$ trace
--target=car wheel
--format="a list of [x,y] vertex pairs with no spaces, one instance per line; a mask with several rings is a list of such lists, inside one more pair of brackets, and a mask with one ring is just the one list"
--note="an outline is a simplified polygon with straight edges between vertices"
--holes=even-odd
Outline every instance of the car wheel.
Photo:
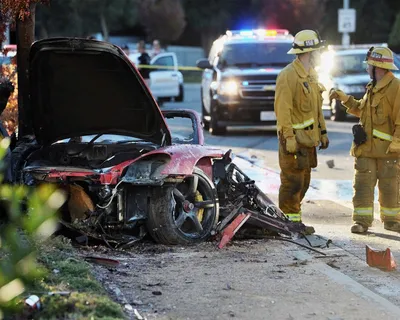
[[347,117],[346,111],[345,110],[345,106],[344,108],[339,100],[332,100],[331,103],[331,120],[336,121],[345,121]]
[[224,135],[226,132],[226,126],[222,126],[218,124],[219,119],[218,118],[216,110],[216,108],[214,105],[215,102],[213,100],[211,103],[211,118],[209,128],[211,134],[214,135]]
[[199,169],[195,168],[193,175],[187,178],[181,183],[173,187],[168,187],[154,188],[152,191],[152,196],[150,200],[148,217],[147,222],[147,228],[149,233],[156,242],[169,245],[185,244],[185,245],[198,243],[207,239],[218,222],[219,210],[216,190],[213,184],[204,172]]
[[176,98],[175,96],[175,101],[178,102],[183,102],[184,100],[184,88],[182,84],[180,85],[179,86],[179,94]]
[[202,115],[202,121],[204,125],[204,129],[206,130],[210,130],[208,129],[210,128],[209,121],[204,117],[209,116],[209,115],[205,108],[203,100],[203,97],[202,88],[200,94],[201,95],[201,99]]

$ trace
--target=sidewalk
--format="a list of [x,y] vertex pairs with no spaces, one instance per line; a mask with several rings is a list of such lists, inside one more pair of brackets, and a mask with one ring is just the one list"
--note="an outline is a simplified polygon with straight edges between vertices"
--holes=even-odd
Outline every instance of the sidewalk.
[[[136,308],[142,316],[148,319],[275,319],[279,320],[324,319],[330,320],[347,319],[400,319],[400,308],[382,296],[375,293],[346,275],[340,271],[350,261],[353,269],[360,273],[365,272],[372,276],[379,276],[382,280],[388,275],[380,271],[369,268],[360,260],[352,256],[340,258],[315,258],[319,254],[310,253],[293,244],[271,240],[255,240],[251,241],[235,241],[224,250],[215,249],[215,244],[208,243],[192,248],[158,248],[153,252],[147,247],[146,252],[112,257],[121,260],[121,266],[114,272],[102,267],[96,268],[100,278],[107,287],[118,287],[123,294],[125,300]],[[335,255],[342,252],[336,248],[329,248],[328,252]],[[391,278],[392,286],[400,288],[400,281]]]

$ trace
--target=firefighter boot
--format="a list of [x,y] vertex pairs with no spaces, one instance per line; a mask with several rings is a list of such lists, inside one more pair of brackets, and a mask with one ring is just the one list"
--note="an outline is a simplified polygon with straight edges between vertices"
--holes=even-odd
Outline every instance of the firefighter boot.
[[368,228],[369,227],[365,225],[357,222],[351,227],[351,232],[354,233],[363,233],[367,232]]
[[384,229],[387,230],[391,231],[400,232],[400,222],[394,221],[385,221],[384,224]]

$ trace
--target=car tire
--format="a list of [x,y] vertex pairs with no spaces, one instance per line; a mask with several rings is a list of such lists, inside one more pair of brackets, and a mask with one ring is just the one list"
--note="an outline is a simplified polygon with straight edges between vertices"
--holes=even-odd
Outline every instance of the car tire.
[[205,108],[203,100],[203,97],[202,88],[200,93],[201,99],[202,114],[202,118],[203,125],[205,130],[209,130],[210,126],[209,123],[210,122],[205,119],[205,116],[209,116],[209,115]]
[[215,101],[212,101],[211,104],[211,118],[209,128],[210,133],[213,135],[225,135],[226,133],[226,126],[222,126],[218,123],[219,121],[216,110]]
[[331,120],[336,121],[345,121],[347,117],[346,111],[345,110],[345,106],[344,108],[339,100],[332,100],[331,103]]
[[24,176],[22,170],[25,164],[26,159],[31,153],[40,147],[33,141],[27,141],[19,144],[12,150],[10,163],[11,169],[11,175],[12,173],[11,179],[13,183],[24,184],[25,182]]
[[[173,186],[152,188],[148,216],[146,224],[148,232],[156,242],[168,245],[187,245],[199,243],[207,239],[215,228],[219,215],[219,206],[217,193],[214,184],[202,170],[195,168],[192,177],[186,178],[183,182]],[[193,190],[193,185],[197,186],[194,194],[188,190]],[[194,205],[193,209],[188,208],[189,203]],[[199,209],[200,205],[205,208]],[[195,179],[197,180],[197,184],[194,183]],[[189,212],[185,211],[185,207]]]
[[179,94],[176,98],[175,96],[175,101],[178,102],[183,102],[184,100],[184,88],[182,84],[180,84],[179,87]]

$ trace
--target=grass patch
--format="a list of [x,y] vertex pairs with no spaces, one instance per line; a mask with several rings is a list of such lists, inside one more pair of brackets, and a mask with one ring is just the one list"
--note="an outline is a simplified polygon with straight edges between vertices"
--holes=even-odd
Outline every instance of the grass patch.
[[[91,272],[91,267],[92,266],[75,255],[73,248],[67,239],[61,237],[57,237],[48,240],[46,244],[38,246],[38,261],[43,266],[46,271],[46,275],[38,281],[32,287],[27,289],[24,295],[35,294],[41,298],[42,309],[34,315],[34,319],[44,319],[48,320],[57,319],[99,319],[110,320],[125,319],[121,306],[110,299],[102,286],[96,281]],[[46,293],[57,291],[71,291],[70,296],[55,295],[51,296]]]

